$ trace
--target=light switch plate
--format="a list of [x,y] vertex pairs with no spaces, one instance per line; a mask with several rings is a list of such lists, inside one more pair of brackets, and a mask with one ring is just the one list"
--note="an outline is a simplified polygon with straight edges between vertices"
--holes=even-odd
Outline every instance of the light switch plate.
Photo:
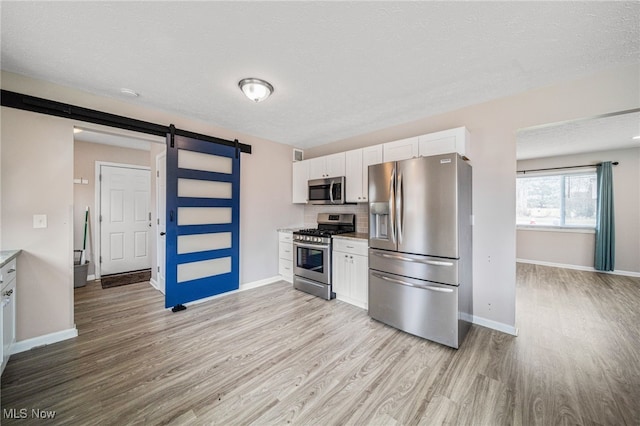
[[34,229],[43,228],[47,228],[47,215],[43,214],[35,214],[37,215],[33,215],[33,227]]

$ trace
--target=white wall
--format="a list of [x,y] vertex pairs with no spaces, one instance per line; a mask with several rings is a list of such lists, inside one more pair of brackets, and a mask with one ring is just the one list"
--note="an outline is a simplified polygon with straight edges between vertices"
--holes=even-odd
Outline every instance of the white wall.
[[[640,273],[640,147],[632,149],[616,150],[518,161],[518,170],[593,164],[605,161],[619,161],[619,165],[613,167],[614,187],[614,203],[616,234],[615,250],[616,254],[615,267],[616,271],[622,273]],[[517,233],[517,258],[527,261],[553,263],[573,267],[594,268],[595,233],[584,233],[519,229]]]
[[515,182],[516,162],[515,149],[516,131],[523,128],[636,108],[640,105],[640,67],[636,65],[611,70],[577,80],[535,90],[412,122],[305,150],[305,157],[310,158],[465,125],[471,133],[470,157],[473,168],[473,208],[475,219],[473,242],[474,315],[478,323],[509,331],[515,331]]
[[[21,258],[27,272],[18,276],[18,340],[33,338],[73,327],[72,211],[73,197],[73,126],[82,124],[70,120],[10,109],[2,108],[2,227],[3,248],[21,248],[25,250]],[[10,73],[3,72],[1,82],[3,89],[166,125],[173,123],[179,128],[231,140],[236,139],[253,146],[253,154],[242,154],[241,158],[240,275],[242,284],[277,276],[278,241],[276,229],[303,223],[303,206],[291,205],[291,147],[221,128],[202,122],[110,98],[95,95]],[[31,214],[49,212],[50,227],[44,232],[31,229]]]
[[[74,328],[73,313],[73,246],[72,242],[73,204],[73,124],[67,120],[2,107],[2,211],[3,249],[23,249],[22,254],[18,258],[17,286],[16,331],[18,341]],[[47,229],[33,229],[33,214],[45,214],[47,218]]]

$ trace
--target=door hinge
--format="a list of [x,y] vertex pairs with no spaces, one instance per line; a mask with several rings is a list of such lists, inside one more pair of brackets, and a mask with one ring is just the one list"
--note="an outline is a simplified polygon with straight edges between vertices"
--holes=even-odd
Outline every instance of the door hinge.
[[151,218],[152,214],[153,213],[149,212],[149,221],[153,220],[152,219],[152,216]]
[[102,175],[100,173],[99,175],[99,181],[103,180],[102,179]]
[[157,171],[157,177],[159,177],[159,171]]
[[99,257],[99,262],[102,263],[102,256]]
[[157,270],[157,272],[160,272],[160,268],[158,265]]
[[99,215],[99,222],[102,222],[102,215]]
[[157,220],[157,224],[159,225],[159,217]]

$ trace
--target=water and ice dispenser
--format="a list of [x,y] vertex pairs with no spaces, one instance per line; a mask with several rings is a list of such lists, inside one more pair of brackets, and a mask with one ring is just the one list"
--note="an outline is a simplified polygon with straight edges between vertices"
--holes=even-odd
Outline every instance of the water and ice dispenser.
[[392,225],[393,227],[390,211],[390,202],[374,202],[370,203],[369,210],[370,235],[368,236],[372,239],[376,239],[389,240],[392,234]]

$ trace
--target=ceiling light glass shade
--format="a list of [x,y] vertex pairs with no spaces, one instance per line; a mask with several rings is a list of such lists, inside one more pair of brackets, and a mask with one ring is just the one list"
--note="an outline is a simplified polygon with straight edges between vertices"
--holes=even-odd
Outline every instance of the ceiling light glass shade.
[[269,83],[263,80],[255,78],[246,78],[239,81],[238,85],[243,92],[248,98],[257,103],[262,101],[269,97],[274,90],[273,86]]

